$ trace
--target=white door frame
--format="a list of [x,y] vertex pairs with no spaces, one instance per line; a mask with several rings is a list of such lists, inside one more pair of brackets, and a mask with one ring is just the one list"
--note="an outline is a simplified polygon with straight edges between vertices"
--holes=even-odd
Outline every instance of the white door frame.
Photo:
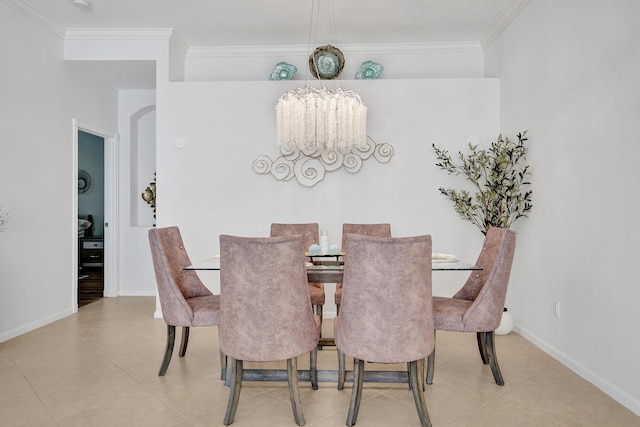
[[[119,295],[118,270],[118,205],[118,153],[119,133],[106,131],[96,126],[81,122],[76,119],[72,119],[73,137],[73,181],[72,185],[73,221],[72,235],[77,235],[78,197],[77,187],[78,169],[78,132],[82,131],[102,137],[104,141],[104,183],[105,187],[104,200],[104,297],[114,297]],[[73,252],[73,265],[72,306],[75,313],[78,309],[77,293],[78,283],[78,250],[77,239],[74,239]]]

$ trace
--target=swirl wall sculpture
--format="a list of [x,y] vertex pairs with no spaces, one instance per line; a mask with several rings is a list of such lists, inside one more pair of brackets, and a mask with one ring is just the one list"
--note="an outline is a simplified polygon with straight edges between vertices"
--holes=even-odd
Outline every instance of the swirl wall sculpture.
[[259,174],[271,174],[277,179],[283,181],[291,180],[294,176],[300,184],[310,187],[315,185],[324,179],[326,172],[331,172],[343,168],[350,173],[357,173],[361,168],[364,161],[372,157],[380,163],[388,163],[392,157],[394,149],[390,144],[386,143],[379,144],[367,136],[367,144],[362,146],[355,146],[350,149],[301,149],[296,146],[280,145],[280,156],[273,161],[268,155],[260,155],[253,162],[253,170]]

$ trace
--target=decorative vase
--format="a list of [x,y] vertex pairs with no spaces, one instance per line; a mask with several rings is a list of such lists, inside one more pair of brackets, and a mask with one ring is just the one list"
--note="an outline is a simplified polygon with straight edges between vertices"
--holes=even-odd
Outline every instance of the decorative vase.
[[495,335],[505,335],[511,332],[513,328],[514,324],[514,319],[511,313],[505,307],[503,311],[501,322],[497,329],[495,331]]

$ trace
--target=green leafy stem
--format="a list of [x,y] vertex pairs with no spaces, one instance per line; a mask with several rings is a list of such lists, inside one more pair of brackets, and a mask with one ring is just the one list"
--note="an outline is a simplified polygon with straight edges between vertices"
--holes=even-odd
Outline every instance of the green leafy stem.
[[452,175],[462,175],[475,189],[475,193],[465,190],[457,190],[450,188],[439,187],[440,193],[453,202],[455,210],[460,216],[476,225],[484,235],[490,226],[509,228],[513,222],[522,217],[527,217],[532,208],[532,192],[528,178],[531,174],[529,165],[525,163],[526,159],[526,131],[517,134],[517,142],[499,134],[497,141],[492,142],[489,149],[479,149],[477,145],[469,144],[469,153],[465,154],[460,150],[455,161],[447,151],[433,145],[437,161],[436,166]]

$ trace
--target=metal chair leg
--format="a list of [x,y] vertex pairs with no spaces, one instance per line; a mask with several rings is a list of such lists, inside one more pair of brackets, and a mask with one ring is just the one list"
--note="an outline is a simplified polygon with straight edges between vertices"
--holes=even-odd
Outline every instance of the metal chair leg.
[[488,364],[489,360],[487,356],[487,350],[485,342],[486,337],[485,336],[486,332],[477,332],[477,340],[480,356],[482,360],[483,364]]
[[310,380],[313,391],[318,389],[318,382],[317,365],[318,349],[318,345],[310,352]]
[[167,325],[167,339],[165,352],[158,375],[159,376],[163,376],[165,375],[171,360],[173,350],[175,341],[175,326]]
[[221,372],[220,380],[224,381],[226,379],[227,363],[227,356],[221,351],[219,352],[220,356],[220,360]]
[[499,367],[495,349],[495,336],[493,331],[489,332],[485,332],[485,342],[487,355],[489,362],[496,384],[502,386],[504,385],[504,381]]
[[[315,305],[314,308],[315,314],[318,315],[320,322],[320,329],[319,338],[322,338],[322,331],[323,311],[323,306],[321,305]],[[318,349],[322,350],[322,346],[318,346]]]
[[409,381],[413,394],[416,407],[422,427],[431,427],[431,423],[424,395],[422,378],[420,372],[419,365],[421,362],[424,366],[424,359],[421,361],[415,361],[409,362]]
[[190,327],[183,327],[182,330],[182,335],[181,346],[179,354],[179,357],[183,357],[185,356],[188,344]]
[[436,333],[434,329],[434,348],[431,354],[428,356],[427,361],[426,384],[432,385],[431,384],[433,383],[433,379],[435,368],[435,355],[436,351],[435,342],[435,335]]
[[337,385],[338,390],[343,390],[346,376],[345,357],[344,353],[343,353],[339,350],[337,351],[338,359],[338,387]]
[[359,359],[354,358],[353,385],[348,415],[346,423],[349,426],[353,426],[356,422],[361,400],[364,375],[364,361]]
[[297,358],[287,359],[288,385],[291,403],[295,421],[297,425],[302,426],[305,424],[299,390],[298,384],[297,363]]
[[234,420],[239,400],[242,385],[243,369],[243,361],[229,358],[229,363],[231,371],[231,386],[227,408],[223,423],[225,425],[230,425]]

